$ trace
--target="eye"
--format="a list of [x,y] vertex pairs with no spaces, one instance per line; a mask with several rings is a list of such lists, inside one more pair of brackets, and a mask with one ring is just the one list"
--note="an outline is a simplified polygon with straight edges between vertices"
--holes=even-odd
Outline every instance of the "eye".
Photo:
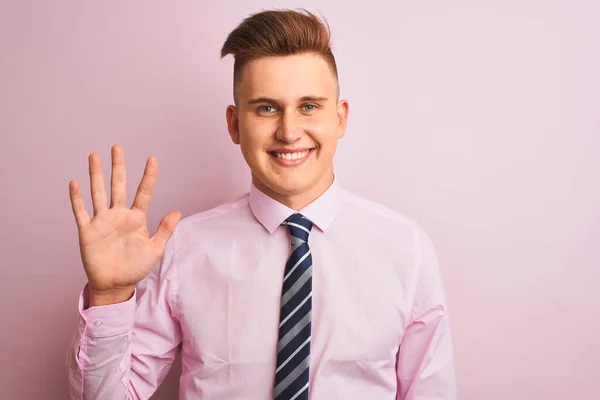
[[305,111],[313,111],[317,109],[317,106],[313,104],[306,104],[302,106],[302,110]]
[[267,114],[272,113],[276,111],[275,107],[268,105],[263,105],[265,106],[260,106],[257,110],[261,113]]

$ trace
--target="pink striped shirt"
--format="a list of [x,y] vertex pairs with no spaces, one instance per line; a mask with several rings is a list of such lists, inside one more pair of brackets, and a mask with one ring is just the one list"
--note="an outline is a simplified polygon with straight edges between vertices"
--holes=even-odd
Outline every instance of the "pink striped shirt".
[[[238,199],[182,219],[168,243],[163,257],[148,276],[138,284],[134,296],[127,302],[106,306],[86,308],[86,287],[79,298],[80,321],[68,359],[71,399],[117,400],[124,399],[148,399],[164,379],[178,353],[182,352],[182,375],[180,380],[179,399],[272,400],[274,382],[283,273],[290,249],[288,228],[279,225],[295,211],[265,195],[252,185],[249,193]],[[313,262],[312,321],[309,398],[313,400],[351,399],[364,400],[455,400],[456,396],[451,335],[442,282],[434,249],[429,238],[415,222],[389,209],[344,190],[336,180],[326,192],[300,212],[314,223],[309,239]]]

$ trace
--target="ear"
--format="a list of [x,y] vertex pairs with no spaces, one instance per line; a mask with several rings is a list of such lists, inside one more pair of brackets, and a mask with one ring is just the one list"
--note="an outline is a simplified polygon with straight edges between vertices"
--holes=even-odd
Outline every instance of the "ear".
[[226,118],[229,132],[231,139],[234,143],[238,145],[240,144],[239,131],[239,125],[238,112],[237,108],[233,105],[229,105],[226,110]]
[[338,139],[342,138],[345,133],[347,125],[349,113],[349,104],[347,100],[340,100],[338,103],[337,113],[338,117]]

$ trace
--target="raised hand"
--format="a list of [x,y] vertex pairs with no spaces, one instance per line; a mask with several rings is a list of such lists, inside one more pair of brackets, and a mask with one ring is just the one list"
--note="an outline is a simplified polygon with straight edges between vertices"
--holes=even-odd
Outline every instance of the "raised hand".
[[88,280],[89,306],[104,305],[125,301],[131,297],[137,283],[147,275],[162,256],[168,239],[172,234],[181,216],[181,212],[173,211],[166,214],[161,221],[154,236],[150,237],[147,228],[147,212],[157,177],[157,161],[155,157],[149,157],[131,209],[126,207],[126,172],[124,154],[120,145],[114,145],[111,149],[112,162],[111,181],[111,197],[110,206],[107,205],[107,194],[105,188],[100,157],[95,153],[90,154],[89,161],[90,184],[93,207],[93,219],[88,215],[83,202],[79,184],[75,180],[69,181],[70,197],[73,211],[78,228],[80,251],[83,264]]

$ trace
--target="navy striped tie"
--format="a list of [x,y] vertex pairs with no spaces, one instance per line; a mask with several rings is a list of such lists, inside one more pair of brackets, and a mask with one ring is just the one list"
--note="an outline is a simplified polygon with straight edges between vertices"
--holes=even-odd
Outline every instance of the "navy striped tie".
[[312,282],[312,259],[308,243],[308,237],[313,223],[300,214],[296,213],[290,216],[282,225],[287,225],[289,229],[291,238],[291,255],[286,265],[283,283],[278,343],[277,366],[275,379],[274,400],[307,400],[309,387],[309,363],[311,332]]

